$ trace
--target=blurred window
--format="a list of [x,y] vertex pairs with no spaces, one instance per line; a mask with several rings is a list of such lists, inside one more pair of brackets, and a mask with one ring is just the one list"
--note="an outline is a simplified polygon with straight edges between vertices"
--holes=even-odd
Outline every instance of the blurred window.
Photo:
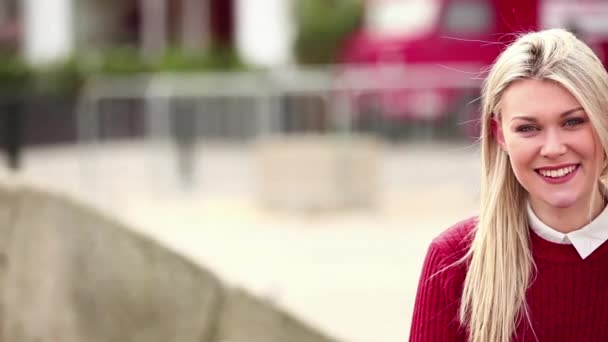
[[365,24],[367,29],[371,34],[381,36],[392,36],[416,33],[430,29],[436,18],[438,10],[436,2],[425,0],[410,0],[406,1],[386,0],[375,0],[366,2]]
[[492,21],[491,10],[488,3],[480,1],[476,2],[468,1],[451,1],[449,6],[446,9],[444,21],[444,31],[452,33],[463,33],[467,34],[476,33],[481,33],[489,31]]

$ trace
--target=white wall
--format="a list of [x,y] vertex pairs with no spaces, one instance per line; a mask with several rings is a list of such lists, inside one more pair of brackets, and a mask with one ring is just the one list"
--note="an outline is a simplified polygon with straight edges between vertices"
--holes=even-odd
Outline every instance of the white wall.
[[270,67],[284,65],[291,62],[291,52],[295,26],[291,9],[293,0],[235,0],[236,12],[236,40],[237,48],[245,61],[254,65]]
[[73,7],[72,0],[21,0],[21,10],[23,18],[24,32],[24,48],[23,53],[25,58],[30,62],[34,64],[44,64],[49,63],[70,55],[73,48],[73,32],[72,21]]

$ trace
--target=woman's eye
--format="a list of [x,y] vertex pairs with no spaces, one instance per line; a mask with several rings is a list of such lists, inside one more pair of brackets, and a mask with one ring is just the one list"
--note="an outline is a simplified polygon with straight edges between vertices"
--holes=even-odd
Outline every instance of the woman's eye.
[[536,129],[536,127],[531,125],[524,125],[517,127],[516,131],[519,132],[523,132],[523,133],[535,131]]
[[567,121],[563,124],[566,126],[575,126],[583,123],[586,121],[582,118],[573,118],[566,120]]

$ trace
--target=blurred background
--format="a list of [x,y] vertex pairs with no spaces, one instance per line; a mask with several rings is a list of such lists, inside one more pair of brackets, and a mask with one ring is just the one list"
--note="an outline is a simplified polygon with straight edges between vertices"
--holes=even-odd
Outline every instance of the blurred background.
[[476,213],[479,185],[478,121],[479,89],[488,67],[515,33],[552,27],[567,27],[588,43],[605,62],[608,51],[608,2],[595,0],[47,0],[0,0],[0,134],[3,150],[2,176],[8,180],[31,182],[66,193],[103,210],[220,275],[223,279],[268,299],[326,333],[344,341],[406,341],[422,259],[430,240],[450,225]]

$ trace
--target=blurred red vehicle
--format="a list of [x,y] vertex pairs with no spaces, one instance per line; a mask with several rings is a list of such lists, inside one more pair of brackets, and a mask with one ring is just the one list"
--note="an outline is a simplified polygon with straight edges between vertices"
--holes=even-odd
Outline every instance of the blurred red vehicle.
[[[382,117],[406,121],[432,121],[451,120],[462,125],[463,129],[470,135],[476,130],[474,122],[478,114],[478,103],[472,103],[478,96],[484,69],[490,65],[507,43],[513,40],[516,33],[552,27],[563,27],[571,29],[590,44],[605,62],[608,45],[608,2],[603,0],[420,0],[367,0],[365,19],[361,29],[348,38],[339,61],[344,64],[341,76],[350,80],[349,85],[361,86],[361,82],[376,85],[354,92],[357,109],[373,107]],[[364,79],[345,76],[358,73],[364,75]]]

